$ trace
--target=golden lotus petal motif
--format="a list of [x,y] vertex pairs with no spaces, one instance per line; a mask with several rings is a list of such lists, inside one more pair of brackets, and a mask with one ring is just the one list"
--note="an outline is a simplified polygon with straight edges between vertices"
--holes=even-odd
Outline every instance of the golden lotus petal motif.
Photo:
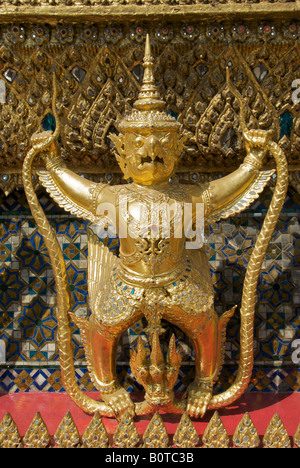
[[297,428],[296,432],[294,436],[294,444],[298,446],[300,449],[300,422]]
[[195,428],[191,420],[186,412],[182,416],[179,424],[174,435],[173,441],[176,446],[182,448],[192,448],[196,447],[199,442],[199,437]]
[[263,444],[265,448],[291,448],[291,444],[290,439],[281,419],[277,413],[275,413],[270,422],[263,438]]
[[26,447],[31,448],[46,448],[50,443],[50,436],[47,428],[39,412],[37,412],[30,425],[24,437],[23,441]]
[[99,412],[96,412],[91,421],[84,432],[82,436],[82,440],[83,448],[109,448],[109,440],[107,432],[100,416]]
[[0,448],[21,448],[23,447],[20,435],[16,424],[10,414],[7,411],[0,425]]
[[204,432],[203,438],[204,448],[229,448],[229,438],[227,432],[217,411],[215,411],[213,416],[210,421]]
[[[143,443],[140,448],[165,448],[169,447],[190,448],[199,447],[199,439],[203,433],[198,433],[188,414],[184,411],[171,442],[161,415],[157,412],[150,421],[142,437]],[[216,410],[205,428],[202,439],[203,448],[229,448],[233,447],[250,448],[261,446],[257,431],[248,413],[245,413],[242,419],[236,428],[233,438],[229,437],[217,410]],[[57,428],[54,438],[58,448],[112,448],[109,444],[109,437],[99,412],[94,415],[81,437],[82,441],[80,445],[80,437],[76,425],[70,412],[68,412]],[[49,448],[53,434],[49,434],[47,427],[40,414],[37,412],[23,438],[20,436],[18,428],[11,415],[7,411],[0,425],[0,448]],[[140,440],[137,428],[132,418],[125,413],[121,418],[118,426],[113,436],[114,448],[131,448],[138,447]],[[292,439],[289,435],[277,413],[276,413],[270,421],[263,439],[263,446],[273,448],[290,448]],[[300,422],[293,438],[294,445],[300,447]]]
[[168,447],[169,437],[166,429],[162,419],[158,412],[156,412],[149,423],[143,436],[143,448],[164,448]]
[[55,441],[59,449],[60,448],[72,448],[76,447],[79,443],[80,439],[79,433],[70,411],[68,411],[61,422],[54,436]]
[[234,433],[233,440],[234,445],[239,448],[255,448],[259,446],[260,442],[259,436],[257,431],[254,425],[248,412],[247,411],[238,425]]
[[119,448],[133,448],[138,444],[139,440],[139,435],[135,425],[130,415],[125,413],[121,418],[118,426],[113,438],[115,446]]

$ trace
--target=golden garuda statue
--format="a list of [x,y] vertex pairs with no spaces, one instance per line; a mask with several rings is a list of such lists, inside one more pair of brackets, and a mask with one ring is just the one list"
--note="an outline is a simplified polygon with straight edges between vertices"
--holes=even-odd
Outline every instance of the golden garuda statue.
[[[285,156],[268,131],[248,130],[244,121],[244,100],[228,81],[229,89],[236,95],[241,107],[241,127],[247,151],[243,164],[231,174],[208,183],[180,184],[172,180],[184,143],[179,122],[168,114],[155,84],[149,38],[147,35],[144,62],[144,78],[138,98],[131,111],[118,125],[120,134],[110,136],[116,147],[118,162],[125,178],[133,182],[113,186],[90,181],[69,170],[61,157],[58,140],[60,129],[55,107],[56,87],[54,82],[53,110],[57,123],[55,131],[37,133],[32,136],[32,147],[25,159],[23,169],[23,182],[32,213],[48,248],[56,280],[58,333],[61,366],[64,385],[71,398],[85,411],[118,418],[126,411],[139,415],[154,412],[159,408],[178,413],[186,412],[192,417],[202,417],[208,409],[216,409],[232,403],[245,391],[251,376],[253,361],[253,328],[257,282],[262,262],[285,198],[288,176]],[[227,218],[246,209],[262,192],[274,171],[262,170],[265,156],[269,151],[276,159],[277,179],[272,200],[261,231],[249,262],[244,282],[241,309],[241,338],[240,361],[236,380],[224,393],[213,395],[213,386],[221,369],[224,353],[226,325],[234,310],[229,310],[219,317],[214,310],[214,292],[202,234],[203,224]],[[33,159],[39,154],[43,156],[47,169],[39,172],[40,181],[56,202],[66,210],[97,225],[115,230],[120,239],[119,257],[111,253],[94,232],[89,229],[88,284],[90,316],[87,320],[70,313],[69,287],[63,256],[56,238],[33,190],[31,172]],[[147,319],[146,331],[151,349],[148,357],[143,341],[139,340],[131,359],[132,373],[145,388],[145,400],[134,404],[129,394],[119,383],[116,377],[116,347],[121,334],[142,317]],[[165,360],[160,347],[159,336],[162,332],[161,323],[162,318],[180,328],[192,341],[195,354],[195,378],[187,390],[187,396],[179,400],[175,398],[173,391],[181,361],[173,335]],[[90,375],[101,396],[101,401],[95,400],[80,390],[76,382],[71,345],[70,317],[80,328]]]

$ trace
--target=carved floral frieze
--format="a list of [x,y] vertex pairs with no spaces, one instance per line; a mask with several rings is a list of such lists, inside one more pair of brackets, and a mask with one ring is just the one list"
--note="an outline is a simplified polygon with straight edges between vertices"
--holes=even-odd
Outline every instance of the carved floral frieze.
[[226,21],[146,22],[148,20],[117,23],[62,22],[57,24],[16,22],[0,25],[0,68],[2,99],[0,103],[0,138],[1,188],[9,192],[20,183],[20,173],[24,157],[30,146],[30,138],[34,132],[55,128],[52,106],[53,72],[58,86],[57,107],[62,128],[60,140],[66,163],[78,172],[93,174],[115,174],[116,178],[120,172],[115,157],[113,144],[107,135],[118,132],[118,121],[130,109],[138,94],[143,74],[142,60],[145,35],[149,31],[156,59],[155,75],[159,89],[167,103],[168,112],[179,120],[188,139],[177,171],[193,173],[226,172],[239,165],[246,154],[239,124],[239,104],[229,91],[226,81],[226,67],[230,70],[231,79],[246,101],[248,109],[247,122],[249,128],[259,128],[272,131],[275,139],[286,152],[291,170],[297,170],[299,163],[300,139],[300,124],[297,82],[300,78],[299,51],[300,24],[297,20],[271,21],[245,21],[238,20]]

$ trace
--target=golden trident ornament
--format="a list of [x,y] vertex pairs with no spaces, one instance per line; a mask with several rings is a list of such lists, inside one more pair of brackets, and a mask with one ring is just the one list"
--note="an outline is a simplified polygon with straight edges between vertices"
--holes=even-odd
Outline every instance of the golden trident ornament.
[[[216,409],[230,404],[240,397],[248,386],[253,366],[253,328],[257,282],[265,253],[284,201],[288,182],[287,162],[283,152],[266,131],[249,130],[241,123],[247,153],[243,164],[231,174],[206,184],[183,185],[172,180],[184,143],[180,124],[166,112],[164,100],[160,97],[155,83],[149,37],[147,35],[144,62],[145,72],[140,92],[132,110],[119,124],[120,133],[111,137],[118,153],[117,158],[126,179],[131,178],[132,182],[114,186],[90,181],[69,170],[61,157],[58,140],[60,125],[55,106],[57,90],[54,79],[53,112],[57,122],[55,131],[32,135],[32,147],[25,159],[23,169],[24,187],[32,213],[48,249],[56,281],[58,334],[62,378],[66,390],[77,405],[88,413],[120,417],[128,411],[137,415],[152,413],[161,408],[168,412],[186,413],[192,417],[202,417],[208,409]],[[187,235],[183,228],[180,214],[186,206],[190,207],[191,226],[197,219],[197,207],[202,206],[205,223],[227,218],[246,209],[258,197],[274,172],[261,169],[267,152],[271,153],[276,161],[277,179],[272,201],[249,262],[244,282],[240,312],[241,320],[241,346],[238,372],[235,380],[228,390],[219,394],[213,394],[213,386],[221,369],[224,355],[226,325],[235,308],[218,317],[214,309],[214,292],[204,245],[187,248]],[[40,181],[56,202],[66,210],[91,222],[89,233],[88,287],[91,315],[88,320],[71,314],[69,287],[63,256],[55,235],[41,207],[33,188],[31,173],[32,164],[37,154],[42,154],[45,162],[45,170],[39,172]],[[131,358],[132,372],[145,389],[145,401],[133,404],[129,394],[119,383],[116,376],[116,347],[121,334],[144,316],[148,322],[146,330],[152,350],[149,357],[141,338]],[[181,361],[174,337],[170,341],[167,359],[160,350],[161,318],[179,327],[192,341],[195,353],[195,378],[187,390],[187,396],[180,400],[175,398],[173,391]],[[70,317],[80,328],[90,375],[103,401],[93,399],[80,390],[76,381],[71,345]],[[92,227],[102,225],[104,221],[113,224],[120,239],[120,256],[115,256],[100,242]],[[152,217],[158,210],[160,214],[153,225]],[[124,236],[119,233],[124,227],[129,228]],[[173,224],[166,234],[167,221]],[[183,234],[178,236],[178,225]]]

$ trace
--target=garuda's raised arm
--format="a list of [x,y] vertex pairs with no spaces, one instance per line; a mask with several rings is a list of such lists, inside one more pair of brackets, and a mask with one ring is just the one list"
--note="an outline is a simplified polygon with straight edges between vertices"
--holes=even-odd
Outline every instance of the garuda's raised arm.
[[202,200],[205,204],[206,220],[212,222],[227,218],[246,209],[259,195],[265,187],[275,171],[261,171],[263,165],[265,156],[269,150],[272,137],[272,131],[256,130],[248,130],[245,119],[246,113],[246,105],[244,100],[239,92],[230,80],[229,71],[227,67],[226,74],[227,84],[231,92],[237,99],[240,105],[240,122],[247,153],[243,163],[237,170],[222,178],[211,182],[202,195]]
[[217,221],[221,219],[225,219],[234,214],[242,212],[245,209],[256,199],[263,190],[273,174],[273,170],[261,171],[265,156],[268,150],[268,144],[271,138],[270,132],[256,130],[248,130],[244,135],[247,153],[243,163],[237,170],[226,176],[220,179],[217,179],[211,182],[203,193],[202,198],[205,205],[206,218],[208,222]]
[[60,150],[57,143],[53,142],[51,146],[44,152],[44,156],[46,167],[46,171],[39,171],[38,175],[42,184],[50,194],[52,198],[56,201],[58,205],[76,216],[86,219],[92,222],[97,222],[100,214],[96,212],[99,204],[109,202],[113,203],[114,199],[114,194],[108,184],[95,183],[84,178],[67,168],[63,160],[60,155]]
[[56,87],[55,73],[53,73],[53,89],[52,108],[56,123],[55,132],[49,131],[34,134],[31,139],[32,145],[28,155],[32,157],[37,154],[41,154],[45,160],[46,170],[40,171],[38,173],[40,181],[58,205],[75,215],[93,222],[97,222],[99,215],[97,208],[101,202],[108,201],[114,202],[109,184],[98,184],[85,179],[67,168],[61,156],[61,152],[58,140],[61,128],[58,114],[56,108],[57,86]]

